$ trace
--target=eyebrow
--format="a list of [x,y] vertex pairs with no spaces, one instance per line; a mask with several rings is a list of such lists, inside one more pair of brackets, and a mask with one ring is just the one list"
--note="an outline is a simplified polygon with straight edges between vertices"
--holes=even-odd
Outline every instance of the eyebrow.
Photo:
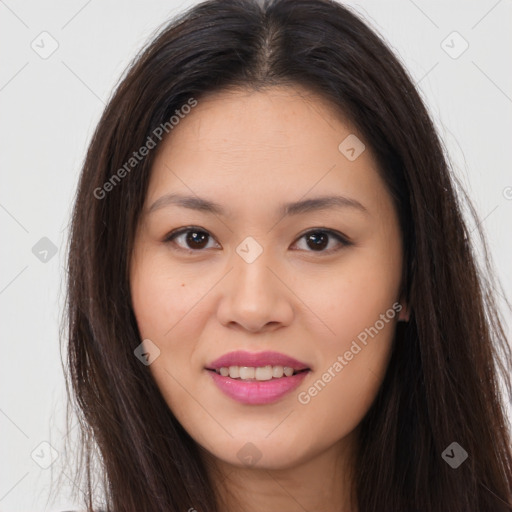
[[[282,204],[278,212],[282,217],[302,214],[313,211],[317,211],[335,208],[352,208],[368,214],[368,210],[357,200],[343,196],[334,195],[330,195]],[[226,217],[227,213],[221,205],[212,201],[196,196],[189,196],[173,193],[162,196],[156,200],[148,209],[148,214],[165,207],[172,205],[176,205],[185,208],[211,213],[218,216],[222,216]]]

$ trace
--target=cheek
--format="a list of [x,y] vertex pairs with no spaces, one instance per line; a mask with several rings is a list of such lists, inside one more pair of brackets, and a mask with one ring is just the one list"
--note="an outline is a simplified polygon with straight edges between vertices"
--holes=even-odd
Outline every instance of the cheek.
[[190,342],[199,336],[200,327],[199,318],[196,318],[198,309],[193,307],[199,300],[197,287],[181,277],[176,271],[171,272],[163,260],[147,254],[131,275],[131,290],[133,307],[141,339],[150,339],[159,349],[159,356],[148,367],[164,394],[176,386],[173,377],[179,381],[183,379],[185,371],[189,371],[195,344]]
[[317,317],[322,320],[316,338],[318,350],[321,355],[321,361],[315,374],[308,382],[298,400],[307,416],[314,417],[317,424],[317,431],[331,432],[333,436],[347,434],[359,424],[370,407],[380,387],[388,365],[399,311],[401,306],[398,302],[401,271],[401,260],[399,251],[383,254],[373,248],[367,252],[361,251],[332,274],[330,280],[316,280],[316,286],[306,281],[303,293],[311,299],[308,304]]
[[149,369],[168,404],[175,414],[179,412],[189,397],[185,389],[191,389],[191,368],[197,368],[201,364],[198,341],[201,336],[207,316],[204,309],[207,303],[204,299],[214,280],[196,272],[191,273],[188,269],[179,269],[175,264],[171,267],[165,254],[153,254],[148,251],[132,268],[131,279],[131,291],[133,308],[140,334],[141,339],[150,339],[160,350],[159,356],[150,364]]
[[201,287],[196,284],[192,286],[189,280],[174,268],[170,268],[165,259],[148,253],[132,267],[131,282],[131,292],[133,307],[140,333],[142,338],[148,338],[162,341],[168,338],[170,339],[175,328],[190,312],[201,295]]
[[399,298],[401,271],[401,259],[399,251],[380,253],[374,246],[367,249],[347,254],[347,259],[323,277],[318,275],[311,279],[304,277],[297,281],[298,295],[307,297],[307,305],[319,320],[319,333],[325,340],[341,349],[344,342],[357,336],[360,332],[374,324]]
[[[337,336],[319,338],[317,348],[322,351],[322,360],[311,377],[297,396],[300,414],[315,419],[315,432],[323,432],[325,439],[334,442],[352,432],[362,420],[371,406],[383,381],[389,362],[396,325],[397,311],[392,308],[392,302],[388,302],[380,307],[360,305],[355,309],[348,308],[339,311],[337,318],[331,318],[331,325]],[[312,432],[311,444],[315,442]]]

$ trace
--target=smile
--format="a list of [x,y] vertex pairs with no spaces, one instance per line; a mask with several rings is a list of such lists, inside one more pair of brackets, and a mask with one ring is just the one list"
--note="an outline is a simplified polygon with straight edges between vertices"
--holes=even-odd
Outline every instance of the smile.
[[275,352],[252,353],[243,351],[237,351],[226,354],[212,362],[205,368],[216,386],[223,394],[240,403],[250,405],[260,405],[273,403],[279,400],[299,386],[302,381],[312,371],[309,366],[289,356]]
[[274,366],[268,365],[263,367],[232,366],[228,367],[221,367],[220,369],[212,370],[224,377],[229,377],[232,379],[266,381],[273,379],[285,377],[290,377],[295,374],[309,370],[305,369],[295,371],[292,367],[278,365]]

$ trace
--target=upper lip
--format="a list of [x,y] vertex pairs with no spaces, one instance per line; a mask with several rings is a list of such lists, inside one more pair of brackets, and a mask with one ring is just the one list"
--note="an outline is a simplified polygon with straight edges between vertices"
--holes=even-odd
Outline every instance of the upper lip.
[[311,368],[308,365],[294,358],[281,353],[271,351],[257,352],[258,353],[243,351],[233,351],[222,356],[209,363],[206,367],[208,369],[216,370],[222,367],[236,366],[257,367],[263,367],[268,365],[273,366],[285,366],[290,367],[297,371]]

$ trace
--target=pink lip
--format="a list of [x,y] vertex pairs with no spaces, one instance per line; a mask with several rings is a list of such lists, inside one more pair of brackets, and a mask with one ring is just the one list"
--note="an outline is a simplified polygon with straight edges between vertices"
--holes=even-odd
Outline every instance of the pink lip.
[[269,404],[277,401],[285,395],[295,389],[310,372],[306,371],[287,377],[277,378],[267,381],[246,380],[234,379],[222,376],[213,371],[207,371],[211,376],[214,382],[221,391],[231,398],[241,403],[251,405],[256,405]]
[[289,356],[276,352],[269,351],[254,353],[243,351],[235,351],[226,354],[208,364],[205,368],[210,369],[218,369],[222,367],[236,366],[259,367],[263,367],[268,365],[275,366],[287,366],[292,368],[297,371],[305,369],[311,369],[308,365]]
[[[299,386],[302,381],[311,370],[308,365],[289,356],[276,352],[269,351],[254,353],[243,351],[235,351],[226,354],[208,364],[206,368],[217,386],[224,394],[241,403],[250,405],[267,404],[275,402]],[[267,365],[289,367],[297,371],[309,370],[294,374],[290,377],[273,378],[267,381],[233,379],[229,377],[222,376],[214,371],[223,367],[235,366],[258,367],[263,367]]]

